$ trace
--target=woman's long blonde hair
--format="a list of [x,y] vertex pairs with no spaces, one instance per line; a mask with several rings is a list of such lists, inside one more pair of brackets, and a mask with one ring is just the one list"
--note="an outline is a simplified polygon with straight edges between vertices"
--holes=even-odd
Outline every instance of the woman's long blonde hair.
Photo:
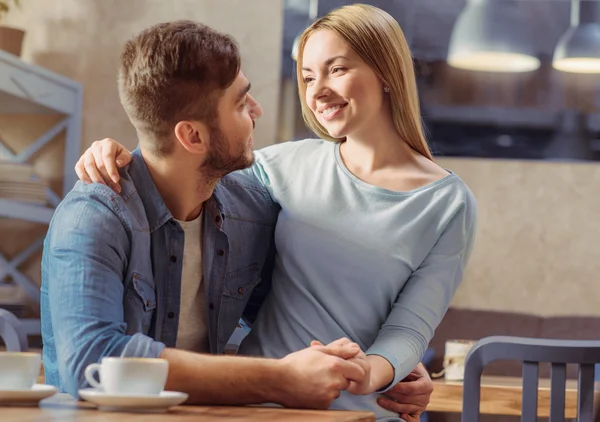
[[433,159],[423,131],[415,76],[411,52],[401,29],[396,20],[384,11],[373,6],[362,4],[355,4],[335,9],[317,20],[301,34],[298,45],[297,68],[298,87],[304,121],[311,130],[324,139],[335,141],[344,140],[331,137],[327,131],[318,121],[306,103],[306,85],[303,80],[302,71],[303,52],[308,39],[315,31],[324,29],[331,30],[344,39],[361,58],[377,75],[385,86],[389,88],[392,115],[396,129],[403,140],[416,151],[429,159]]

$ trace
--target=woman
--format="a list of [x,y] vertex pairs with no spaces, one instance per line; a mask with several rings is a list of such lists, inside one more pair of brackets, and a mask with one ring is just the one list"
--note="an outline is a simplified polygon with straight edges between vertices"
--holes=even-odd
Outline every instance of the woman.
[[[333,403],[333,408],[373,410],[381,421],[399,420],[398,416],[377,406],[377,394],[402,379],[417,365],[459,285],[472,248],[476,226],[476,203],[470,191],[459,177],[434,163],[422,130],[416,84],[410,51],[399,25],[390,15],[375,7],[357,4],[335,10],[316,21],[302,34],[299,43],[297,74],[303,115],[308,126],[321,138],[275,145],[256,152],[256,162],[246,173],[262,182],[281,207],[275,237],[278,254],[274,271],[272,291],[263,305],[251,332],[240,347],[240,354],[280,357],[305,347],[315,339],[325,344],[345,336],[362,346],[371,369],[370,380],[361,384],[353,384]],[[102,162],[102,156],[98,155],[90,162]],[[83,157],[77,173],[83,174]]]

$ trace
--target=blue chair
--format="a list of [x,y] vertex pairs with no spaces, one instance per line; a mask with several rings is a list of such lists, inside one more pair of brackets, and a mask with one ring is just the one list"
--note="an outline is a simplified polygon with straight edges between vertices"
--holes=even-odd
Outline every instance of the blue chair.
[[26,352],[28,349],[28,344],[27,335],[21,323],[17,317],[9,311],[0,308],[0,337],[3,341],[6,347],[6,350],[10,352]]
[[472,348],[466,358],[463,394],[463,405],[462,422],[479,422],[481,376],[484,369],[491,362],[499,359],[518,360],[523,362],[522,422],[533,422],[537,421],[538,393],[538,366],[540,362],[551,362],[550,422],[564,421],[566,380],[566,364],[579,364],[578,387],[578,422],[593,422],[594,414],[593,402],[594,396],[594,378],[595,364],[600,363],[600,341],[562,340],[497,336],[480,339]]

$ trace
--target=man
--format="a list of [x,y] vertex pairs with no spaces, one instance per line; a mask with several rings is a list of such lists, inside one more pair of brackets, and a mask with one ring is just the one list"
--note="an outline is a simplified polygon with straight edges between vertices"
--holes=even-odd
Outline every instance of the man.
[[109,355],[161,357],[169,361],[168,389],[188,392],[191,403],[239,404],[269,402],[296,407],[327,407],[351,381],[360,382],[369,372],[357,346],[344,339],[330,345],[311,347],[277,360],[205,355],[200,353],[221,353],[243,312],[251,321],[263,293],[254,287],[269,287],[272,236],[278,209],[264,189],[240,175],[229,173],[252,165],[252,132],[255,120],[263,113],[258,103],[248,94],[250,84],[240,69],[239,51],[230,37],[193,22],[183,21],[157,25],[139,34],[124,46],[119,75],[119,93],[124,107],[138,134],[140,147],[123,175],[119,195],[104,185],[78,183],[56,210],[45,243],[43,262],[42,319],[46,380],[74,395],[84,385],[83,372],[87,365]]

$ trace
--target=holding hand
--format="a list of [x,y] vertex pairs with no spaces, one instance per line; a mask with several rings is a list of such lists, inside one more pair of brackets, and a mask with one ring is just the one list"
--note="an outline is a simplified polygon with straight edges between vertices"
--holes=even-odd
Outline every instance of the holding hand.
[[335,399],[339,397],[341,391],[348,389],[352,382],[360,383],[364,381],[366,373],[363,367],[353,360],[360,352],[360,346],[347,340],[325,346],[313,346],[288,355],[280,360],[282,371],[282,391],[278,402],[286,407],[327,409]]
[[[371,365],[367,358],[366,354],[362,351],[358,345],[357,346],[359,351],[355,356],[349,359],[349,361],[356,363],[365,371],[365,378],[361,381],[351,381],[347,389],[346,390],[352,394],[359,395],[368,395],[375,391],[375,390],[371,384]],[[325,350],[349,344],[355,344],[346,338],[342,338],[331,343],[325,346],[319,341],[311,341],[311,347],[323,347]]]
[[[408,376],[384,393],[383,397],[378,399],[378,404],[387,410],[397,413],[407,422],[419,422],[421,413],[425,411],[433,391],[433,383],[424,365],[420,363]],[[360,395],[371,394],[388,384],[376,381],[379,376],[376,372],[387,372],[387,367],[382,357],[374,355],[368,356],[360,349],[356,355],[348,359],[362,367],[366,374],[362,381],[350,381],[347,391],[353,394]],[[312,341],[311,346],[321,348],[338,347],[345,344],[355,344],[346,339],[340,339],[326,346],[317,341]]]

